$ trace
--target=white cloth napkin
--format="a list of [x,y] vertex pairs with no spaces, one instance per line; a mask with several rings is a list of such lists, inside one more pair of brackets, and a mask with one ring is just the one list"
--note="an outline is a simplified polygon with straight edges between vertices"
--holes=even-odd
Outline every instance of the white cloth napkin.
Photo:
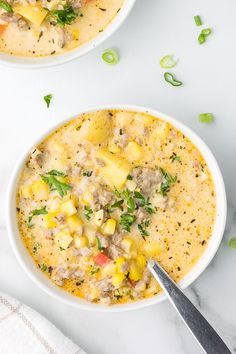
[[86,354],[83,350],[73,343],[70,339],[66,337],[51,323],[41,315],[31,308],[30,308],[17,300],[7,295],[0,292],[0,353],[3,354]]

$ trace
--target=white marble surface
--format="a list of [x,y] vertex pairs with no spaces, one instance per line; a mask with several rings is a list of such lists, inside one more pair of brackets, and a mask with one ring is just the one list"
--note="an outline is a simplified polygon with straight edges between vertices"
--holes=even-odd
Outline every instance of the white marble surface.
[[[170,305],[166,302],[140,311],[116,314],[99,314],[80,311],[64,305],[46,295],[27,277],[17,262],[9,244],[5,227],[4,202],[6,187],[13,167],[21,152],[31,144],[37,136],[58,121],[75,114],[80,109],[90,105],[108,103],[131,103],[149,106],[172,115],[192,128],[205,140],[215,154],[223,173],[228,194],[228,220],[224,239],[214,260],[205,272],[186,292],[223,337],[233,352],[236,352],[236,252],[226,246],[227,239],[236,235],[236,170],[235,165],[236,139],[235,70],[236,4],[235,0],[222,1],[218,0],[137,0],[137,4],[129,18],[120,30],[97,50],[78,60],[56,68],[32,71],[24,71],[0,67],[0,78],[1,125],[0,134],[0,226],[1,236],[0,259],[0,289],[17,297],[43,314],[57,325],[63,332],[85,348],[91,354],[197,354],[201,351]],[[176,54],[179,58],[179,64],[174,70],[176,76],[185,82],[183,87],[175,88],[167,85],[162,78],[162,71],[158,64],[159,57],[171,53]],[[200,13],[205,24],[213,28],[213,33],[205,45],[199,46],[196,38],[199,30],[194,24],[192,17]],[[121,55],[120,64],[114,67],[106,66],[100,59],[101,51],[108,47],[116,47]],[[198,124],[197,115],[205,111],[214,112],[216,119],[215,123],[209,126]],[[52,92],[54,96],[50,110],[46,109],[41,97]]]

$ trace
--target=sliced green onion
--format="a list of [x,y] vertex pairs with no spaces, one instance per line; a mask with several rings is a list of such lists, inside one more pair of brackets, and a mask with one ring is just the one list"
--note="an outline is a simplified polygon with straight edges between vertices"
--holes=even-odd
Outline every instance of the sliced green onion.
[[174,60],[173,57],[174,56],[168,55],[164,56],[160,61],[160,65],[161,67],[166,69],[175,67],[177,63],[177,60]]
[[204,28],[201,32],[201,34],[205,36],[205,37],[209,36],[212,32],[213,31],[209,28],[205,29]]
[[236,249],[236,237],[232,238],[231,238],[228,243],[228,246],[234,249]]
[[118,63],[119,61],[119,56],[117,52],[113,49],[107,49],[103,52],[102,57],[103,61],[110,65],[114,65]]
[[199,122],[204,123],[210,123],[214,121],[214,115],[211,113],[201,113],[203,114],[199,114]]
[[165,72],[164,75],[164,77],[165,81],[166,81],[172,85],[175,86],[181,86],[183,83],[175,79],[174,75],[173,74],[169,72]]
[[198,40],[199,44],[203,44],[205,41],[206,40],[204,35],[201,33],[200,34],[198,37]]
[[194,18],[196,26],[201,26],[202,25],[202,21],[200,17],[201,16],[196,15],[198,16],[194,16]]

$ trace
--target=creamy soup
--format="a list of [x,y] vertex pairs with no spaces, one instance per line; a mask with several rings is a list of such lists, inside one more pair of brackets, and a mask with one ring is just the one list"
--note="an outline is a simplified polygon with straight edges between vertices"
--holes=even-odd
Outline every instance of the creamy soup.
[[61,288],[74,295],[99,304],[112,304],[130,302],[159,294],[160,288],[145,266],[149,258],[157,259],[176,282],[189,272],[202,255],[212,234],[216,212],[216,204],[214,187],[211,175],[207,165],[200,152],[187,137],[170,124],[143,113],[110,110],[84,114],[66,124],[55,131],[33,150],[26,163],[19,182],[17,200],[17,211],[19,227],[24,243],[39,269]]
[[59,54],[79,46],[87,42],[95,37],[106,28],[119,11],[123,4],[124,0],[118,0],[114,1],[106,0],[37,0],[0,0],[0,52],[5,52],[16,55],[31,56],[46,56]]

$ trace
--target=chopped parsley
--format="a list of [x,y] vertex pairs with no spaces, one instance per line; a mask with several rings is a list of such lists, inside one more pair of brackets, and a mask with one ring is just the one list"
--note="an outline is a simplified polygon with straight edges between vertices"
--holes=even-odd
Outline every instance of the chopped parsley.
[[105,249],[101,244],[101,242],[98,236],[96,236],[96,238],[97,246],[99,251],[103,251]]
[[124,200],[123,199],[119,200],[112,204],[110,208],[112,212],[112,209],[114,209],[118,208],[122,210],[123,210],[123,206]]
[[160,194],[165,197],[170,190],[171,185],[173,185],[177,180],[177,176],[172,176],[167,172],[163,169],[161,167],[161,172],[163,176],[164,179],[163,180],[160,187]]
[[130,174],[127,176],[127,180],[133,180],[132,174],[131,176]]
[[84,208],[84,214],[87,220],[90,220],[91,218],[92,213],[93,215],[93,211],[90,207],[86,206]]
[[99,272],[100,268],[98,267],[93,267],[93,268],[90,273],[92,275],[93,275]]
[[57,178],[55,177],[65,177],[67,176],[63,173],[59,171],[55,170],[51,170],[41,177],[44,182],[47,183],[52,191],[56,190],[62,198],[63,197],[67,194],[68,190],[69,192],[72,188],[72,186],[63,182],[62,182]]
[[13,11],[12,6],[7,2],[0,0],[0,8],[1,8],[8,12],[8,13],[12,13]]
[[122,225],[123,229],[124,229],[129,232],[130,232],[132,224],[136,221],[136,216],[128,213],[125,213],[121,215],[120,220],[120,224]]
[[72,6],[65,6],[64,9],[58,10],[54,10],[50,11],[49,16],[49,18],[53,18],[53,20],[55,20],[57,24],[62,25],[60,26],[70,25],[75,21],[78,15],[74,10]]
[[173,153],[170,157],[170,159],[172,163],[176,161],[181,162],[181,160],[180,156],[178,156],[174,151]]
[[51,102],[52,96],[53,98],[52,94],[47,94],[49,95],[45,95],[44,98],[43,98],[46,103],[48,109],[49,107]]
[[138,228],[141,235],[145,240],[145,237],[149,236],[149,234],[146,229],[150,224],[150,220],[145,220],[147,221],[142,222],[144,223],[138,224]]
[[32,220],[33,217],[39,215],[44,215],[48,213],[46,209],[46,206],[45,206],[40,209],[36,209],[31,212],[29,217],[28,218],[27,225],[30,229],[31,228],[33,227]]
[[135,191],[134,194],[134,196],[138,201],[139,206],[143,207],[149,214],[151,214],[155,213],[155,211],[150,202],[150,198],[148,196],[147,198],[142,195],[141,192]]

